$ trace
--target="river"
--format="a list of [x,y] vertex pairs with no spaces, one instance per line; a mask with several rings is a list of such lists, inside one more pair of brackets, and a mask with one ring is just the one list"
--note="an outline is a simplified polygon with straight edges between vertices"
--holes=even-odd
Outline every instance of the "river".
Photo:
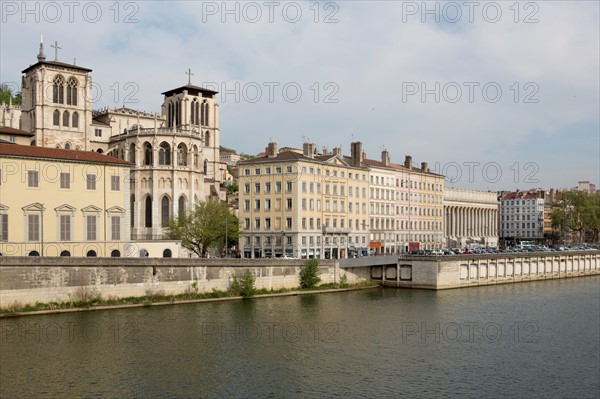
[[340,293],[285,297],[10,318],[0,320],[0,398],[74,397],[98,398],[111,397],[167,398],[200,397],[304,398],[311,397],[478,397],[599,398],[600,391],[600,276],[439,291],[388,289],[372,289]]

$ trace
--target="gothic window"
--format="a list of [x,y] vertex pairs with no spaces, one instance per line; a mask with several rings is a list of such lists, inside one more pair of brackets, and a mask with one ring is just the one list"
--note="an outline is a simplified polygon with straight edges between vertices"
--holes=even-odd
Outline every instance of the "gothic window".
[[170,146],[167,142],[163,142],[160,144],[159,153],[159,165],[171,165],[171,153]]
[[150,144],[149,143],[145,143],[143,149],[144,147],[144,165],[151,165],[153,164],[152,157],[152,148]]
[[186,200],[184,196],[183,195],[179,197],[178,206],[179,217],[183,217],[185,215],[186,211],[185,207],[186,205]]
[[178,100],[176,103],[176,124],[177,126],[181,125],[181,100]]
[[206,176],[208,169],[208,160],[204,160],[203,167],[203,172]]
[[77,105],[77,83],[76,78],[72,77],[68,79],[67,88],[67,104],[70,105]]
[[63,114],[63,120],[62,125],[67,127],[69,126],[69,122],[70,116],[68,111],[64,111]]
[[58,126],[60,125],[60,112],[57,110],[55,110],[53,114],[53,125]]
[[71,149],[71,145],[68,141],[65,145],[65,149],[69,150]]
[[59,75],[54,78],[53,85],[53,102],[63,104],[64,102],[64,80],[62,76]]
[[201,108],[201,125],[204,126],[208,126],[208,104],[205,99],[205,101],[203,101]]
[[181,143],[178,145],[177,154],[177,164],[181,166],[183,166],[187,165],[187,149],[185,144]]
[[205,132],[205,138],[204,136],[205,141],[205,145],[206,147],[210,147],[210,134],[207,130],[207,132]]
[[148,196],[145,201],[145,227],[152,227],[152,197]]
[[172,127],[173,125],[173,107],[173,103],[170,102],[168,105],[168,127]]
[[193,158],[194,156],[193,162],[193,166],[196,168],[200,167],[199,166],[199,160],[198,147],[195,145],[194,144],[193,151]]
[[196,101],[195,102],[195,124],[198,125],[200,124],[200,115],[199,117],[200,111],[200,103]]
[[78,113],[76,112],[74,112],[72,116],[72,127],[77,128],[78,128],[78,118],[79,120]]
[[199,117],[199,105],[198,100],[194,99],[191,104],[191,124],[196,125],[198,125]]
[[161,225],[165,228],[168,224],[170,215],[169,208],[170,204],[169,203],[169,198],[166,196],[164,196],[161,201]]
[[130,146],[129,153],[129,160],[130,162],[135,164],[136,162],[136,151],[135,144],[132,143]]

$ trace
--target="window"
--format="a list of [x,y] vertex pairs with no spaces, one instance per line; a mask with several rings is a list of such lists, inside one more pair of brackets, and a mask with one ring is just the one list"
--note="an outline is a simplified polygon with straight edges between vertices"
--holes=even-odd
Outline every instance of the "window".
[[63,189],[69,189],[70,187],[70,173],[66,173],[64,172],[60,174],[60,188]]
[[255,168],[255,175],[260,175],[261,173],[261,169],[259,168]]
[[63,104],[64,102],[64,80],[62,76],[59,75],[54,78],[53,83],[53,102]]
[[260,185],[261,187],[260,183],[255,183],[255,192],[256,194],[260,194]]
[[254,210],[256,211],[260,211],[260,199],[255,199]]
[[55,110],[53,114],[53,125],[55,126],[59,126],[60,124],[60,112],[57,110]]
[[121,217],[119,216],[111,216],[110,221],[111,219],[111,240],[117,241],[116,240],[121,240]]
[[144,165],[148,166],[153,164],[152,155],[152,147],[149,143],[145,143],[143,147],[144,149]]
[[288,193],[292,191],[292,183],[293,182],[290,181],[286,182],[286,192],[288,192]]
[[250,185],[249,183],[245,183],[245,194],[249,194],[250,192]]
[[260,218],[256,217],[258,218],[255,218],[255,223],[254,225],[255,229],[258,229],[256,230],[260,229]]
[[111,176],[111,190],[114,191],[120,191],[120,180],[119,176]]
[[244,199],[244,209],[245,211],[249,211],[250,209],[250,200],[246,199],[245,201]]
[[61,241],[70,241],[71,239],[71,215],[61,215],[59,216],[60,224],[60,232],[59,236]]
[[27,237],[28,241],[39,241],[40,237],[40,215],[36,214],[31,215],[27,215]]
[[281,182],[276,182],[275,185],[275,192],[277,193],[281,193],[282,186]]
[[96,190],[96,175],[92,174],[87,174],[86,177],[86,189],[89,190]]
[[28,187],[39,187],[38,175],[38,171],[28,171]]
[[69,126],[70,116],[69,112],[68,111],[64,111],[63,114],[63,118],[62,125],[67,127]]
[[159,147],[159,165],[171,165],[171,153],[170,146],[167,142],[162,142]]
[[90,241],[94,241],[97,240],[97,216],[95,215],[87,215],[86,218],[86,240]]
[[271,226],[271,219],[269,218],[265,218],[265,230],[270,230]]
[[96,128],[94,132],[95,133],[95,137],[102,137],[102,129]]
[[271,184],[270,182],[266,182],[265,185],[265,194],[269,194],[271,191]]
[[249,218],[245,218],[245,221],[244,226],[245,230],[249,230],[250,228],[250,220]]
[[[286,218],[286,227],[287,229],[291,229],[292,227],[292,219],[293,218],[290,217]],[[289,238],[291,238],[290,236]]]
[[271,199],[266,199],[265,202],[264,210],[266,211],[270,211],[271,207]]
[[69,105],[77,105],[77,83],[76,78],[72,77],[68,79],[67,86],[67,99],[66,103]]
[[78,125],[79,117],[77,112],[74,112],[72,116],[72,127],[77,128],[78,128]]
[[145,201],[145,227],[152,227],[152,197],[148,196]]
[[286,201],[286,208],[287,210],[291,210],[292,208],[292,200],[291,198],[287,198]]
[[161,223],[162,227],[166,227],[168,225],[170,216],[170,202],[168,197],[164,196],[161,201]]
[[279,166],[278,165],[275,169],[277,174],[281,174],[282,172],[282,168]]
[[8,241],[8,214],[0,214],[0,241]]

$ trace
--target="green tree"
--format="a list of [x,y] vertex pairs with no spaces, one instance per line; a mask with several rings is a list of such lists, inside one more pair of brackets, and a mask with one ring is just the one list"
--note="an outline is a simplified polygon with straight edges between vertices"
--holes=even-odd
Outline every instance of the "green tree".
[[299,277],[300,279],[300,284],[302,288],[313,288],[322,280],[319,276],[319,259],[310,259],[305,262],[304,267],[300,273]]
[[234,276],[230,290],[234,295],[238,295],[246,298],[253,297],[256,292],[255,281],[255,277],[249,269],[245,269],[243,275],[239,278]]
[[552,205],[551,218],[552,227],[560,229],[563,235],[568,232],[575,232],[578,236],[580,242],[584,239],[586,230],[590,232],[593,241],[598,240],[598,233],[600,230],[600,194],[596,193],[592,194],[577,190],[563,191],[559,198],[555,200]]
[[209,201],[207,202],[199,202],[192,211],[186,214],[181,214],[176,218],[171,219],[166,228],[165,238],[177,240],[181,240],[183,246],[201,257],[206,257],[207,253],[212,249],[217,249],[221,251],[225,246],[225,241],[227,237],[227,249],[237,244],[239,236],[239,222],[237,217],[232,214],[227,204],[219,201]]

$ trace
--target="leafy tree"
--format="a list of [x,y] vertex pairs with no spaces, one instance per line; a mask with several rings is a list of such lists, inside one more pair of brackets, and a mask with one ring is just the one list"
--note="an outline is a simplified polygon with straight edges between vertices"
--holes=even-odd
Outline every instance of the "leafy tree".
[[305,262],[304,267],[300,273],[299,277],[300,279],[300,284],[302,288],[314,288],[321,280],[318,269],[319,265],[319,259],[310,259]]
[[237,244],[239,236],[239,222],[237,217],[232,214],[226,203],[215,201],[209,201],[207,202],[199,202],[192,211],[186,214],[181,214],[176,218],[171,219],[166,228],[165,238],[177,240],[181,240],[183,246],[201,257],[206,257],[208,251],[215,248],[221,250],[224,248],[225,240],[227,235],[227,247],[229,248]]
[[598,233],[600,230],[600,194],[596,193],[592,194],[577,190],[563,191],[559,198],[552,204],[551,219],[552,227],[560,229],[563,234],[566,232],[575,232],[581,241],[585,235],[586,230],[590,232],[594,241],[598,240]]

